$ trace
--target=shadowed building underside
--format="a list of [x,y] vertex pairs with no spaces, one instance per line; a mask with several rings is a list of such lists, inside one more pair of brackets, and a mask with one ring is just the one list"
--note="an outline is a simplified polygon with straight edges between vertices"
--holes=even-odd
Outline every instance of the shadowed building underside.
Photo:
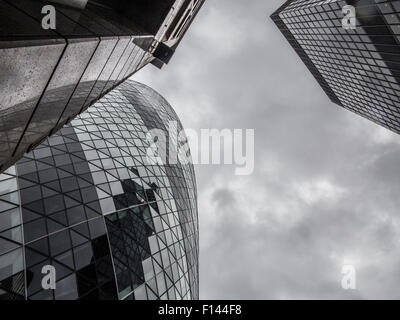
[[[149,63],[161,68],[164,64],[168,63],[204,0],[95,0],[53,1],[27,0],[0,0],[0,173],[17,161],[24,153],[31,150],[44,139],[55,132],[111,90]],[[55,7],[56,29],[42,29],[42,7],[49,4]]]

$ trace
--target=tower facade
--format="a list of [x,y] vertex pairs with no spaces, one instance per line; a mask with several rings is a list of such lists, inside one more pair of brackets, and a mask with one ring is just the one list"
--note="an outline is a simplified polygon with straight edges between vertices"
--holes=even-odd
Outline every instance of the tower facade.
[[[155,139],[153,129],[165,131],[172,126],[181,131],[182,125],[168,102],[152,89],[137,82],[126,81],[31,151],[0,175],[0,299],[198,299],[198,235],[197,196],[194,170],[192,164],[171,163],[149,160],[148,151]],[[55,270],[55,290],[43,288],[44,268]],[[168,139],[179,155],[179,140]]]
[[388,0],[332,0],[328,1],[312,0],[289,0],[284,3],[271,17],[275,23],[313,75],[332,102],[360,115],[395,132],[400,133],[400,2]]
[[58,131],[61,127],[117,86],[146,65],[150,63],[160,68],[170,60],[192,21],[205,0],[53,0],[49,1],[35,0],[0,0],[0,172],[4,171],[48,136]]

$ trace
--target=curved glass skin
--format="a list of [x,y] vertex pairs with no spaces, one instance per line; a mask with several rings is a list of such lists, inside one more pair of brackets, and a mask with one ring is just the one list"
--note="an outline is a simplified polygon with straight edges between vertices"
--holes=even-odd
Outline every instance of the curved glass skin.
[[[150,130],[156,128],[164,130],[173,124],[179,132],[182,126],[176,114],[166,100],[153,90],[137,82],[127,81],[107,95],[38,146],[0,176],[0,299],[198,299],[198,228],[196,183],[193,166],[189,164],[150,163],[146,155],[152,141],[146,138]],[[42,281],[45,276],[42,272],[43,266],[52,266],[56,272],[56,290],[43,289]],[[170,144],[176,146],[177,142],[171,139]]]

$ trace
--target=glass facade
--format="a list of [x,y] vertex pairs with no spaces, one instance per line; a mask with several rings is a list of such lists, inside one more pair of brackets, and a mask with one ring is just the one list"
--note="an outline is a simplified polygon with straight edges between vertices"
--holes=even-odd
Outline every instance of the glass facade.
[[[333,102],[400,134],[400,1],[376,0],[330,0],[326,1],[316,0],[291,0],[284,3],[271,17],[283,34]],[[342,8],[349,5],[355,6],[356,14],[356,25],[354,29],[344,28],[342,23],[345,16]]]
[[[198,228],[196,183],[193,166],[189,164],[154,163],[148,160],[147,151],[156,139],[150,131],[156,129],[167,130],[172,124],[176,130],[182,130],[182,126],[176,114],[166,100],[150,88],[133,81],[127,81],[112,91],[30,152],[0,175],[0,299],[198,299]],[[44,290],[42,284],[42,267],[52,265],[56,271],[56,290]],[[168,139],[180,153],[178,140]]]

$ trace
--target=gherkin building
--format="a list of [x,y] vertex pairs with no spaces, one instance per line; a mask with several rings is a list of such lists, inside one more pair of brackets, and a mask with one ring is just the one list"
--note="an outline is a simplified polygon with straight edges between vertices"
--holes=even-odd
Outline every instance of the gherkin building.
[[[167,101],[151,88],[133,81],[126,81],[69,123],[52,136],[48,137],[0,176],[0,300],[65,300],[88,299],[99,300],[198,299],[198,257],[199,253],[196,181],[193,165],[187,162],[149,161],[148,152],[156,139],[151,140],[153,129],[171,132],[171,125],[176,132],[182,132],[182,126],[176,114]],[[43,285],[44,269],[47,265],[54,269],[55,288],[48,288]],[[163,152],[174,149],[179,156],[181,140],[173,139],[168,134]],[[186,150],[185,156],[190,156],[190,151]],[[156,148],[164,148],[159,142]]]

